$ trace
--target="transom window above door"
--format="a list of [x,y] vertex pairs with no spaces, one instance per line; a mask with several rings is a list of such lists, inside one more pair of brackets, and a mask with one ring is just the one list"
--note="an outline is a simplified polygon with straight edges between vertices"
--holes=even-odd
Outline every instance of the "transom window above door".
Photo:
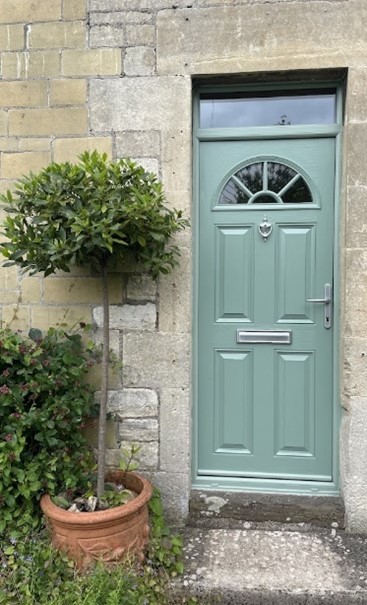
[[319,90],[297,91],[275,91],[203,93],[200,96],[200,128],[235,128],[265,126],[278,126],[332,124],[336,123],[336,91],[332,89],[321,89]]
[[247,204],[309,204],[313,202],[312,194],[308,185],[303,177],[293,168],[283,163],[265,160],[257,160],[252,163],[246,165],[235,172],[227,181],[221,191],[218,202],[220,205]]

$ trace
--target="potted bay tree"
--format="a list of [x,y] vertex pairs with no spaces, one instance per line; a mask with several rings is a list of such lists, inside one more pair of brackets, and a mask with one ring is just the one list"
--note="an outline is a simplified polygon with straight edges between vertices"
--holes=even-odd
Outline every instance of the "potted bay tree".
[[[69,272],[71,266],[92,266],[100,275],[103,297],[103,325],[101,379],[98,436],[97,476],[95,497],[100,500],[105,492],[105,470],[106,422],[108,390],[109,340],[109,310],[108,273],[111,262],[123,262],[132,256],[156,278],[161,274],[168,274],[178,262],[179,250],[170,238],[188,225],[181,212],[165,207],[162,185],[153,174],[149,173],[129,159],[108,160],[106,155],[94,151],[82,153],[78,162],[52,163],[37,174],[31,174],[18,181],[13,192],[9,191],[1,197],[8,215],[3,223],[3,234],[7,239],[0,244],[0,250],[6,259],[5,265],[16,264],[31,275],[40,272],[46,277],[58,270]],[[140,550],[146,542],[148,535],[147,502],[151,494],[150,483],[134,473],[126,472],[123,480],[127,487],[138,493],[137,497],[123,505],[101,510],[87,513],[69,512],[55,505],[47,494],[42,497],[41,505],[53,528],[55,545],[66,550],[82,565],[91,559],[118,560],[129,550]],[[123,527],[117,524],[121,517],[126,521]]]

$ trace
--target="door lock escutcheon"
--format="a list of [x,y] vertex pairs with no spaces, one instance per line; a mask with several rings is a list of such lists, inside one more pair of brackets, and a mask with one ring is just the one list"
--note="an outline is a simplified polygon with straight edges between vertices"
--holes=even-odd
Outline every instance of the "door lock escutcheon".
[[307,302],[317,304],[325,304],[324,311],[324,327],[328,329],[331,327],[332,321],[332,288],[331,284],[327,283],[324,286],[324,298],[307,299]]

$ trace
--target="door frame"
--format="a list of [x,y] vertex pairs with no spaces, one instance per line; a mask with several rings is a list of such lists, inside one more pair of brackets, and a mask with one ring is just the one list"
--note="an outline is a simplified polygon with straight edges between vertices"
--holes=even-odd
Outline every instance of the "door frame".
[[[208,85],[202,84],[194,85],[193,94],[193,196],[192,217],[193,239],[193,332],[192,365],[192,489],[243,491],[275,493],[326,495],[337,495],[340,490],[339,437],[341,416],[339,359],[340,341],[340,246],[341,239],[340,222],[341,175],[342,169],[342,131],[344,107],[344,85],[340,80],[323,82],[283,82],[267,84],[261,83],[245,85]],[[335,170],[333,263],[334,281],[333,372],[333,482],[301,481],[228,477],[198,476],[198,466],[198,308],[199,276],[199,149],[201,141],[258,140],[262,138],[311,138],[320,137],[334,137],[336,145]],[[334,125],[300,126],[268,126],[240,128],[225,128],[199,129],[199,99],[201,93],[256,91],[306,90],[318,88],[336,88],[336,121]]]

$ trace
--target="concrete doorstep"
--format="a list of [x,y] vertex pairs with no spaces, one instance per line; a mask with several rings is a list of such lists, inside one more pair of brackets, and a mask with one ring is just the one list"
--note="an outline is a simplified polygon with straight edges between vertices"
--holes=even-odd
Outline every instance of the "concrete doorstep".
[[185,575],[180,584],[187,593],[200,597],[204,605],[334,605],[367,604],[367,536],[348,534],[333,527],[329,530],[311,528],[303,524],[298,524],[290,531],[288,525],[275,524],[259,529],[259,524],[245,523],[242,529],[218,529],[186,528],[185,533]]

